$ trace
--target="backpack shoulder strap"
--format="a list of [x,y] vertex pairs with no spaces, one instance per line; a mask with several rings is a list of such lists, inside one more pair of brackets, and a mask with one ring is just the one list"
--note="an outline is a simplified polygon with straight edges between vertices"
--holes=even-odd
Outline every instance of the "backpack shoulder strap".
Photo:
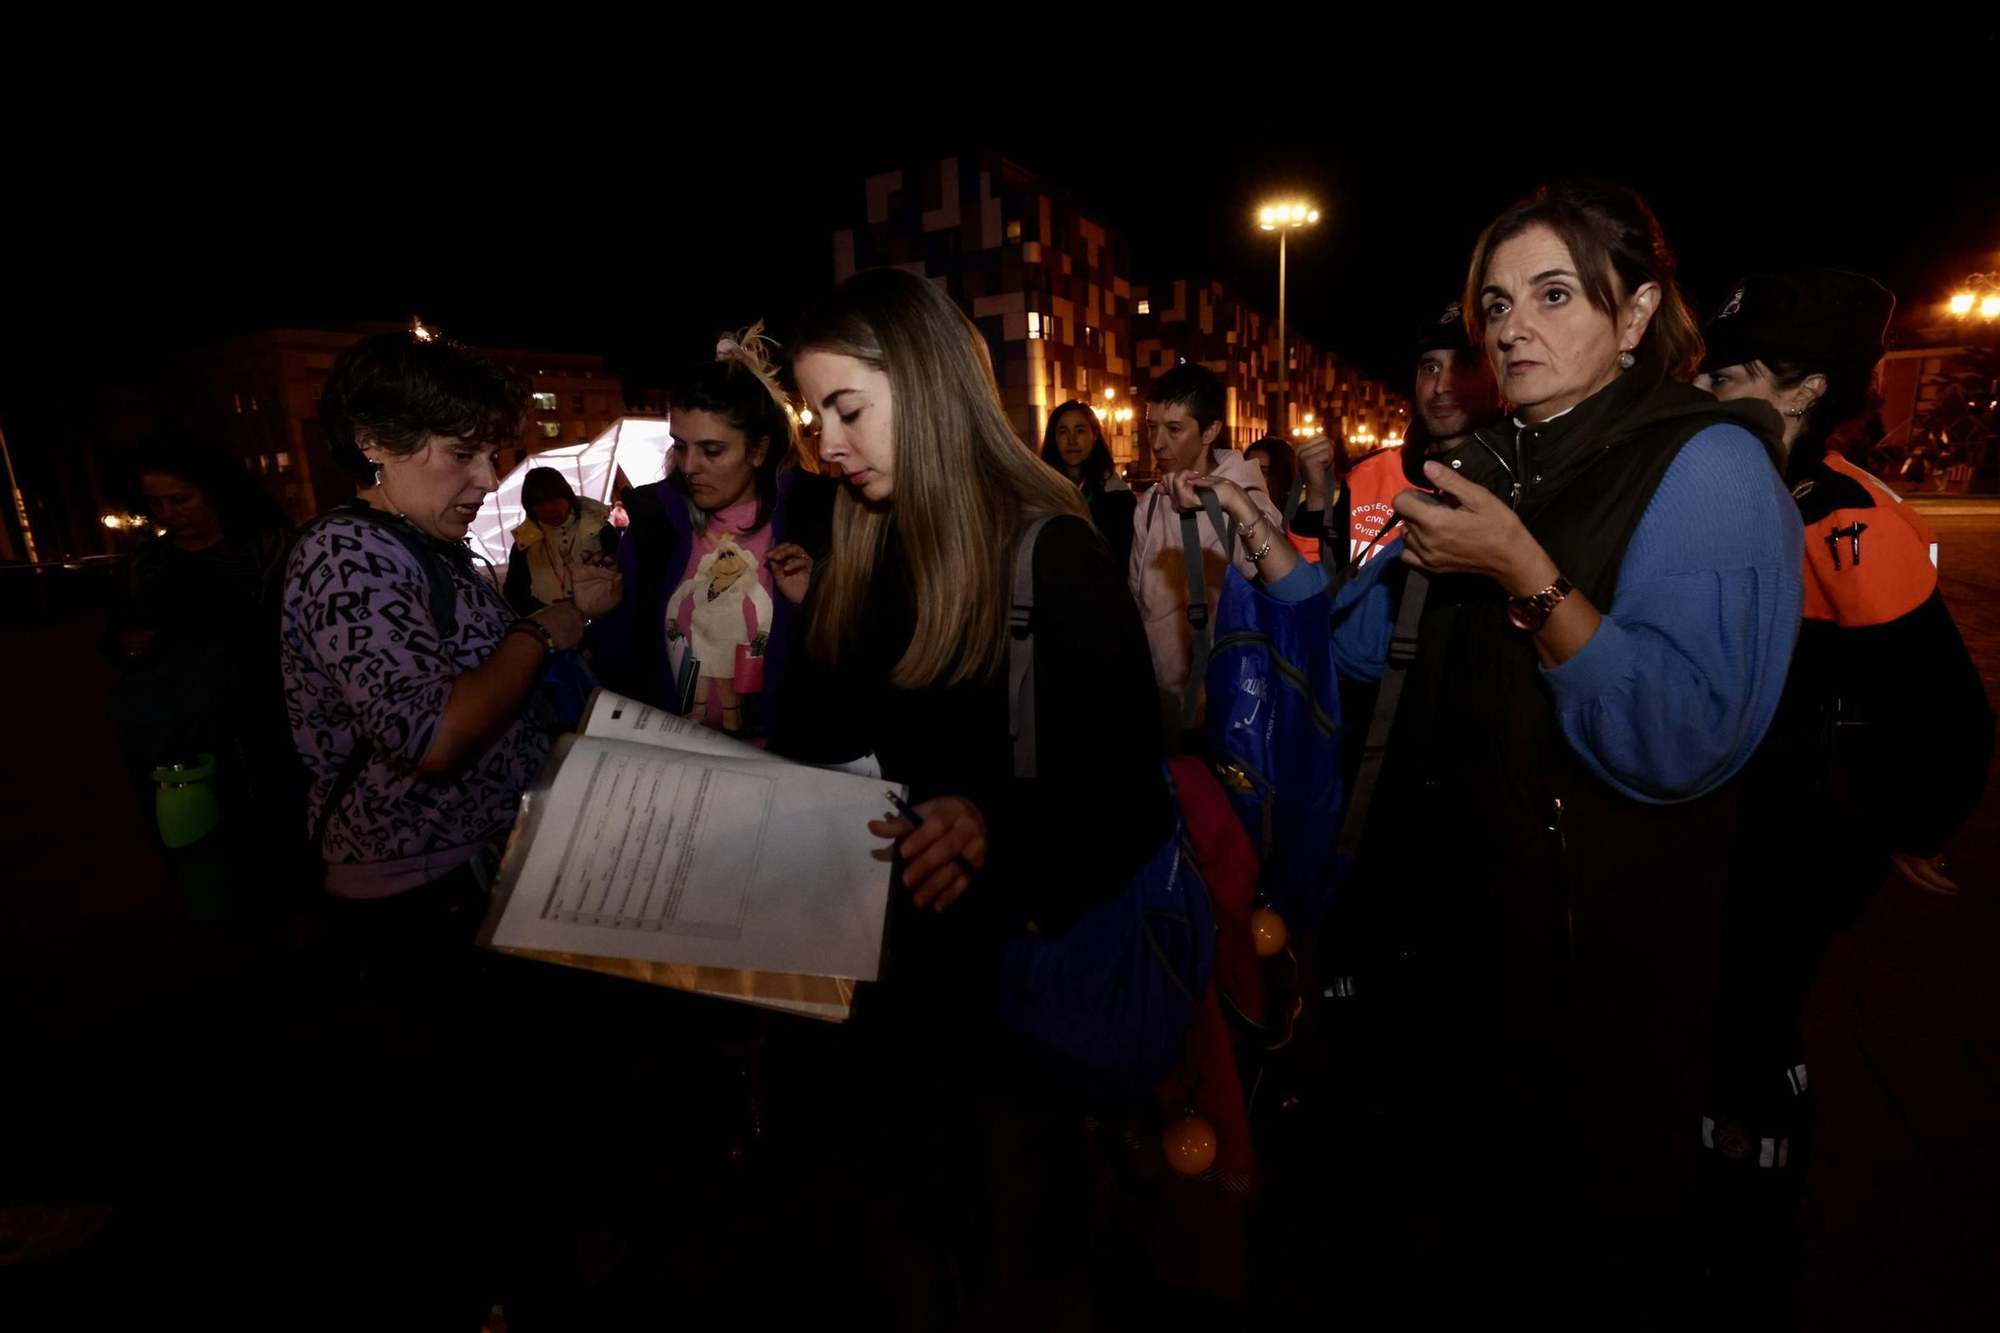
[[1337,844],[1339,851],[1351,858],[1357,853],[1373,796],[1377,787],[1403,685],[1416,656],[1420,624],[1428,592],[1429,577],[1413,567],[1408,574],[1397,615],[1375,705],[1364,742],[1364,748]]
[[405,548],[425,573],[428,611],[441,639],[451,637],[457,626],[457,592],[445,557],[425,534],[418,531],[402,516],[385,514],[362,501],[342,502],[308,527],[315,526],[328,517],[339,516],[361,519],[374,525],[379,531]]
[[[1189,673],[1182,697],[1182,727],[1191,728],[1195,722],[1212,647],[1203,551],[1197,514],[1181,513],[1185,569],[1188,586],[1187,617],[1191,625],[1193,642]],[[1203,507],[1220,542],[1226,569],[1230,559],[1230,549],[1235,537],[1234,521],[1225,515],[1213,490],[1199,490]]]
[[1055,515],[1043,514],[1032,520],[1023,531],[1017,546],[1009,627],[1009,701],[1015,777],[1036,776],[1036,738],[1033,624],[1034,590],[1034,551],[1042,530]]

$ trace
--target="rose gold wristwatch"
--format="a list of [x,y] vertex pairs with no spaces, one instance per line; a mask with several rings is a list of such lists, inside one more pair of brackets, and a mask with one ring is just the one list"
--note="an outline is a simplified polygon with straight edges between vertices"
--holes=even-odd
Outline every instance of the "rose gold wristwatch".
[[1551,586],[1527,596],[1513,598],[1508,601],[1508,617],[1512,624],[1524,631],[1532,634],[1540,631],[1557,605],[1572,591],[1572,586],[1566,578],[1559,575]]

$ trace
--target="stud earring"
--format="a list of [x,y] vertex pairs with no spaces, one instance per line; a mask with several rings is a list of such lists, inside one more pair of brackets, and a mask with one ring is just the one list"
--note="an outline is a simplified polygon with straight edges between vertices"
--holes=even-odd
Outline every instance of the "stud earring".
[[1794,417],[1803,417],[1803,409],[1795,406],[1787,409],[1787,415]]
[[1636,364],[1636,357],[1629,349],[1619,353],[1618,362],[1623,370],[1631,370]]

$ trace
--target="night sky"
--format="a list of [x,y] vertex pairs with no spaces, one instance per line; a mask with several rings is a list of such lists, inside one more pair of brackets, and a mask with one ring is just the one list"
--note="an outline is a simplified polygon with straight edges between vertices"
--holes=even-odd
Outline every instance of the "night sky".
[[1474,236],[1497,211],[1539,181],[1580,173],[1633,184],[1652,201],[1683,260],[1683,280],[1704,316],[1748,269],[1821,264],[1860,269],[1885,279],[1905,302],[1937,299],[1966,271],[2000,268],[2000,129],[1988,33],[1963,38],[1980,78],[1949,87],[1919,76],[1938,39],[1933,33],[1904,46],[1857,42],[1807,58],[1802,77],[1777,78],[1770,57],[1712,55],[1671,100],[1622,88],[1600,59],[1586,75],[1535,70],[1374,79],[1273,101],[1253,87],[1171,114],[1144,95],[1083,97],[1073,115],[1041,96],[1033,108],[925,113],[922,96],[818,117],[810,105],[741,122],[718,116],[684,78],[667,98],[636,88],[516,123],[424,118],[365,103],[282,120],[282,131],[162,113],[132,119],[111,136],[46,137],[29,151],[9,223],[15,235],[0,415],[16,454],[32,452],[106,388],[147,383],[168,353],[259,327],[423,318],[480,345],[602,352],[635,389],[709,348],[716,331],[766,315],[778,337],[831,279],[830,231],[857,213],[863,175],[954,151],[995,150],[1055,182],[1130,241],[1133,279],[1213,274],[1269,310],[1275,307],[1276,245],[1250,221],[1261,197],[1295,192],[1318,203],[1324,222],[1292,245],[1290,309],[1298,330],[1401,387],[1407,341],[1426,313],[1458,290]]

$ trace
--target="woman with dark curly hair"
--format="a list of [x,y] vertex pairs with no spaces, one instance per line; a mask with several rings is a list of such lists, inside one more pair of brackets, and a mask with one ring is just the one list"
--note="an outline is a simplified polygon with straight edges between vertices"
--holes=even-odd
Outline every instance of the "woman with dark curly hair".
[[512,824],[521,795],[547,755],[550,740],[528,714],[531,691],[556,654],[575,650],[591,617],[617,605],[620,583],[608,556],[581,554],[571,566],[571,595],[522,618],[507,605],[487,572],[475,568],[463,540],[485,499],[497,488],[494,452],[520,438],[526,400],[522,380],[470,348],[417,329],[367,337],[341,354],[323,391],[319,413],[337,460],[358,477],[359,495],[302,531],[289,562],[281,614],[286,707],[298,750],[313,774],[308,817],[337,918],[366,968],[420,944],[468,939],[482,917],[485,853]]

